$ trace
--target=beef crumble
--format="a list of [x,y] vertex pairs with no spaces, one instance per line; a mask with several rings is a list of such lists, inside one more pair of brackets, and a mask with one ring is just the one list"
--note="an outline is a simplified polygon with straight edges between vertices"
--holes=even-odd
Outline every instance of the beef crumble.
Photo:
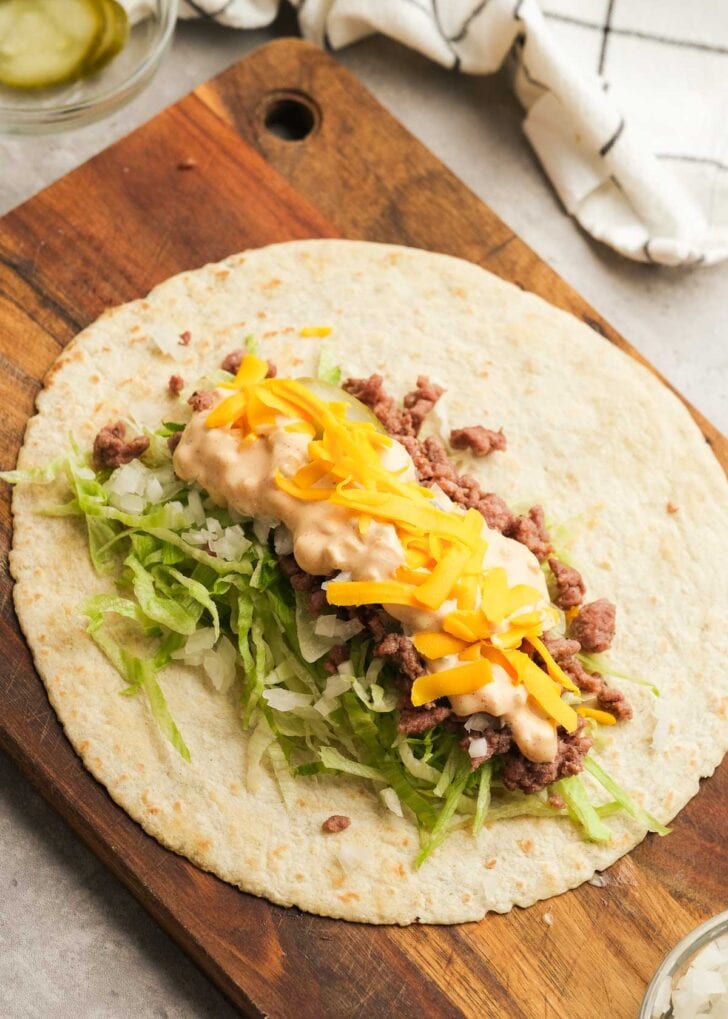
[[471,757],[471,766],[474,771],[483,763],[495,756],[504,754],[512,748],[513,742],[512,731],[508,725],[504,725],[501,729],[487,729],[483,732],[469,733],[459,741],[459,746],[468,753],[473,740],[485,739],[487,747],[486,753],[475,757]]
[[188,404],[192,407],[193,411],[198,412],[212,408],[216,402],[216,398],[213,392],[206,390],[201,390],[193,393],[188,399]]
[[439,724],[453,714],[448,706],[423,706],[419,708],[401,708],[397,728],[399,732],[411,736],[420,735]]
[[582,578],[578,571],[555,558],[551,557],[548,561],[557,589],[554,600],[556,605],[565,610],[576,607],[582,603],[585,592],[585,586]]
[[321,828],[323,832],[332,834],[339,833],[347,829],[351,823],[351,818],[345,815],[332,815],[322,822]]
[[115,468],[128,463],[142,455],[149,448],[150,440],[145,436],[137,436],[130,439],[126,437],[126,425],[122,420],[102,427],[96,436],[93,445],[93,462],[96,469]]
[[417,435],[426,417],[446,390],[442,387],[431,382],[427,376],[421,375],[417,378],[415,389],[404,396],[403,403],[409,413],[415,435]]
[[533,553],[540,562],[544,560],[552,550],[549,534],[545,526],[544,512],[541,506],[537,505],[530,508],[526,515],[517,516],[504,531],[505,535],[523,544]]
[[502,428],[497,431],[479,425],[452,430],[450,434],[450,444],[454,449],[463,450],[469,450],[476,457],[484,457],[495,451],[504,451],[507,447],[507,440]]
[[375,657],[386,658],[393,662],[406,679],[413,681],[425,673],[425,669],[422,658],[416,650],[411,639],[403,634],[393,633],[388,633],[381,641],[374,646],[373,653]]
[[585,730],[585,719],[579,718],[576,730],[572,733],[567,733],[560,728],[556,758],[551,762],[540,763],[531,761],[524,757],[521,752],[513,748],[504,755],[503,762],[502,780],[505,787],[510,791],[520,790],[527,794],[538,792],[559,779],[577,774],[583,770],[583,760],[593,745],[592,737]]
[[579,641],[582,650],[588,653],[606,651],[610,646],[615,635],[616,608],[614,604],[602,598],[583,606],[578,615],[571,623],[570,632],[574,639]]
[[184,379],[178,374],[173,374],[169,377],[168,384],[168,390],[171,396],[178,396],[184,388]]

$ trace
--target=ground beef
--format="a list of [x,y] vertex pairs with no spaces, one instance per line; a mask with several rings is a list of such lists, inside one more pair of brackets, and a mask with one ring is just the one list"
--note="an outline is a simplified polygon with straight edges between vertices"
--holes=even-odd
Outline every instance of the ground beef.
[[588,653],[606,651],[610,646],[614,637],[616,616],[616,606],[605,599],[599,599],[583,606],[579,614],[571,623],[570,632],[574,639],[579,641],[582,650]]
[[459,743],[460,747],[468,753],[472,741],[484,737],[487,745],[486,754],[471,758],[471,765],[474,770],[493,756],[506,753],[511,749],[513,742],[510,726],[505,725],[500,729],[488,729],[481,733],[468,733]]
[[184,379],[178,374],[172,374],[168,381],[168,389],[170,394],[174,396],[178,396],[184,387]]
[[576,607],[582,603],[585,592],[585,586],[582,578],[578,571],[555,558],[551,557],[548,561],[556,585],[557,591],[554,600],[559,607],[565,610]]
[[478,425],[452,430],[450,434],[450,445],[455,449],[470,450],[475,457],[484,457],[495,451],[504,451],[507,446],[507,440],[502,428],[496,431]]
[[512,791],[520,790],[527,794],[537,792],[559,779],[577,774],[583,770],[583,759],[592,747],[593,739],[584,731],[585,719],[579,718],[577,728],[574,733],[560,732],[556,757],[553,762],[540,763],[529,761],[515,748],[510,750],[504,757],[502,780],[506,788]]
[[543,509],[538,505],[530,508],[526,515],[517,516],[512,522],[505,532],[507,536],[513,538],[523,544],[541,561],[547,557],[551,550],[550,538],[546,528]]
[[307,602],[309,610],[313,616],[321,615],[327,605],[326,593],[320,586],[325,580],[325,576],[315,576],[307,573],[300,568],[293,555],[279,557],[278,562],[279,569],[289,581],[294,591],[307,595]]
[[418,735],[434,727],[439,724],[451,715],[451,708],[444,706],[438,706],[428,707],[424,706],[417,708],[401,708],[398,723],[398,731],[409,736]]
[[370,606],[360,606],[347,609],[347,614],[349,619],[358,619],[376,642],[381,642],[389,631],[389,626],[394,623],[386,614],[383,610]]
[[585,670],[578,658],[575,657],[570,660],[565,660],[561,665],[564,671],[569,676],[582,692],[591,693],[597,693],[602,689],[603,683],[603,678],[599,672],[591,673]]
[[425,418],[445,391],[442,387],[431,382],[427,376],[421,375],[417,377],[416,388],[412,391],[406,394],[403,400],[404,406],[409,412],[415,435],[418,434]]
[[[245,349],[239,349],[229,352],[221,363],[221,368],[231,374],[236,375],[246,354]],[[268,359],[268,371],[266,377],[271,378],[275,377],[277,373],[277,366]]]
[[321,826],[322,830],[326,833],[338,833],[343,831],[349,827],[351,823],[351,818],[344,815],[332,815],[324,820]]
[[324,668],[327,673],[332,674],[336,672],[341,664],[349,659],[349,651],[345,645],[337,645],[330,650],[324,661]]
[[582,649],[578,641],[561,637],[553,631],[542,636],[543,642],[555,661],[562,667]]
[[408,411],[397,408],[394,400],[383,388],[383,377],[377,373],[366,378],[360,379],[350,378],[344,381],[342,388],[368,407],[380,421],[389,434],[399,439],[403,435],[415,436],[415,430],[411,415]]
[[597,696],[598,703],[600,708],[613,714],[618,721],[627,720],[633,718],[633,711],[625,695],[620,691],[603,683],[600,691]]
[[307,602],[309,611],[312,615],[317,616],[322,614],[328,606],[328,602],[325,590],[320,587],[311,590],[308,594],[308,598]]
[[136,436],[127,441],[126,434],[126,426],[123,421],[119,421],[114,424],[107,425],[100,429],[94,441],[93,448],[93,463],[97,469],[114,468],[127,463],[141,456],[149,446],[150,439],[145,436]]
[[189,398],[187,402],[192,408],[196,412],[210,409],[216,403],[216,397],[213,392],[205,390],[195,391]]
[[485,493],[474,478],[468,475],[460,475],[452,464],[442,443],[436,437],[429,437],[422,441],[413,437],[400,437],[399,440],[406,448],[413,460],[419,481],[425,486],[430,487],[435,484],[455,503],[467,509],[475,508],[482,514],[488,526],[503,531],[513,522],[513,515],[504,501],[494,493]]
[[239,369],[241,363],[245,355],[243,348],[229,352],[224,358],[220,365],[221,369],[235,375]]
[[402,634],[394,633],[389,633],[373,647],[373,656],[386,658],[393,662],[404,676],[409,680],[413,681],[426,672],[422,659],[416,650],[410,638]]
[[413,417],[414,410],[418,413],[424,409],[424,402],[430,402],[429,410],[441,393],[440,387],[432,385],[426,377],[419,376],[417,388],[405,398],[413,405],[411,410],[397,408],[394,399],[384,390],[382,376],[377,374],[364,379],[347,378],[342,387],[373,411],[390,435],[402,443],[411,457],[420,483],[429,487],[436,483],[451,500],[467,509],[474,508],[481,512],[488,526],[504,532],[513,522],[513,515],[503,500],[494,493],[485,493],[473,477],[459,474],[449,458],[446,449],[437,438],[430,436],[423,440],[416,438],[420,425]]
[[175,453],[174,452],[182,438],[182,432],[175,432],[167,438],[167,444],[169,449],[171,453]]

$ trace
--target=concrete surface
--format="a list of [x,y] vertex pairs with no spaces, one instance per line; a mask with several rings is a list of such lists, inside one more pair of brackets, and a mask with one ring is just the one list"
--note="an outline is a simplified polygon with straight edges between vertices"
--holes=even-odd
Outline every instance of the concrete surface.
[[[518,233],[598,309],[719,427],[728,428],[728,264],[685,272],[635,265],[590,241],[564,213],[532,155],[520,128],[520,111],[501,78],[470,79],[453,75],[379,38],[365,42],[339,55],[344,64]],[[234,1011],[119,884],[39,798],[9,759],[0,758],[0,1017],[140,1017],[232,1016]],[[272,30],[240,34],[208,24],[186,24],[178,30],[171,53],[155,81],[131,105],[106,121],[66,135],[0,142],[0,215],[272,36],[293,27],[285,17]]]

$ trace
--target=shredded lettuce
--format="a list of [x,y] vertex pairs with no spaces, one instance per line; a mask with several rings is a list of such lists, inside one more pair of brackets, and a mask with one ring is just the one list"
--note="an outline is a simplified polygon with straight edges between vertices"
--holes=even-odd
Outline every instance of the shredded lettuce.
[[572,821],[581,827],[587,839],[594,842],[609,842],[612,838],[612,831],[604,824],[591,801],[579,775],[575,775],[556,781],[550,788],[557,794],[561,796],[566,804],[568,814]]
[[577,657],[586,668],[593,672],[599,672],[631,683],[649,688],[656,698],[660,696],[660,692],[658,687],[650,681],[637,677],[626,674],[613,668],[605,656],[594,654],[587,654],[582,652],[577,654]]
[[[585,767],[613,797],[610,802],[594,807],[578,775],[555,783],[550,790],[564,797],[566,811],[549,805],[546,794],[509,793],[502,785],[498,757],[474,769],[454,730],[442,725],[413,737],[397,731],[400,692],[393,667],[374,655],[371,636],[334,612],[315,620],[278,566],[275,529],[214,506],[203,490],[182,484],[173,474],[167,439],[185,426],[167,421],[149,434],[151,444],[142,461],[114,470],[96,470],[74,444],[68,457],[41,470],[4,472],[0,477],[11,483],[44,483],[65,478],[71,497],[43,513],[79,516],[86,525],[90,559],[97,573],[116,582],[116,593],[95,594],[80,605],[90,635],[124,680],[120,695],[143,697],[160,732],[184,760],[191,760],[188,746],[173,719],[164,692],[164,671],[172,661],[199,668],[200,679],[221,695],[237,697],[242,725],[247,729],[247,784],[254,794],[268,774],[274,777],[283,800],[292,810],[298,795],[296,781],[333,773],[371,783],[386,809],[416,821],[420,834],[419,868],[456,827],[479,833],[484,825],[519,816],[570,818],[593,841],[607,841],[612,835],[602,819],[624,809],[652,831],[667,831],[640,807],[589,757]],[[329,347],[322,347],[318,375],[324,382],[338,386],[342,376]],[[335,670],[325,665],[330,649],[345,642],[349,658]],[[245,349],[255,351],[255,340],[248,336]]]
[[656,818],[633,801],[629,795],[598,763],[591,755],[585,758],[584,765],[585,769],[596,779],[621,807],[625,812],[638,821],[649,831],[664,836],[670,833],[670,829],[661,824]]
[[478,788],[475,813],[472,826],[473,835],[477,836],[482,828],[491,802],[491,793],[492,759],[483,763],[479,769]]
[[333,352],[330,346],[322,345],[320,352],[317,373],[317,378],[321,381],[333,385],[340,386],[343,374],[341,366],[335,362]]

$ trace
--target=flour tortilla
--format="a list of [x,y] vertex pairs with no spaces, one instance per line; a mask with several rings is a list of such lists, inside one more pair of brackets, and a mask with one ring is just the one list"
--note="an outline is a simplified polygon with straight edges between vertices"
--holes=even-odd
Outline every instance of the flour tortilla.
[[[166,392],[172,371],[192,382],[253,334],[283,375],[313,375],[323,341],[351,376],[381,371],[393,393],[401,395],[421,372],[448,388],[432,422],[446,436],[450,428],[478,423],[505,427],[509,451],[466,465],[484,484],[514,505],[542,502],[550,518],[570,524],[573,560],[583,571],[590,597],[607,597],[618,604],[618,632],[610,657],[624,673],[648,678],[662,691],[659,700],[643,687],[624,684],[635,710],[634,721],[609,730],[599,759],[659,820],[668,821],[698,790],[698,779],[713,772],[728,744],[727,611],[728,491],[723,473],[684,407],[653,376],[579,321],[473,265],[445,256],[385,245],[327,240],[286,243],[252,251],[168,280],[145,299],[111,310],[73,340],[50,372],[22,448],[19,467],[43,466],[63,454],[69,433],[88,448],[100,426],[131,413],[145,425],[188,416],[189,409]],[[300,778],[295,811],[288,814],[268,773],[254,792],[246,788],[246,734],[241,730],[234,692],[221,697],[195,669],[174,665],[162,674],[161,683],[193,759],[187,765],[157,732],[144,697],[121,697],[122,680],[87,636],[77,606],[87,595],[109,587],[91,571],[82,520],[35,515],[55,495],[45,486],[19,486],[14,495],[15,536],[11,560],[17,612],[54,708],[87,767],[126,811],[163,844],[246,891],[315,913],[374,923],[456,923],[523,906],[574,887],[628,852],[645,832],[622,814],[609,820],[615,836],[610,845],[589,844],[564,820],[522,818],[486,825],[478,839],[458,831],[417,872],[412,868],[418,837],[414,824],[393,815],[356,779]],[[176,360],[160,351],[152,336],[172,338],[186,329],[193,339]],[[351,827],[339,835],[324,835],[320,823],[334,813],[351,816]],[[300,338],[302,326],[332,326],[328,340]]]

